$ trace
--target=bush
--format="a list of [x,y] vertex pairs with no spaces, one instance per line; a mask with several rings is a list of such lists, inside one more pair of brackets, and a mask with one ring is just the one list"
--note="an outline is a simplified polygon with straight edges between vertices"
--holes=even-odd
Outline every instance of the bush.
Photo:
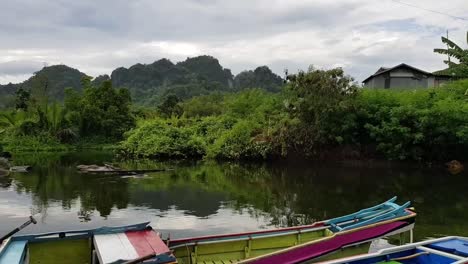
[[126,138],[121,145],[122,152],[130,156],[177,158],[253,159],[264,159],[293,156],[320,157],[341,157],[340,151],[351,149],[352,157],[380,157],[388,159],[407,160],[466,159],[468,152],[468,81],[460,81],[447,84],[442,88],[409,90],[380,90],[358,89],[351,78],[345,75],[340,68],[326,71],[313,69],[290,76],[286,89],[282,94],[272,94],[258,89],[248,90],[233,94],[202,96],[183,103],[184,114],[179,118],[160,119],[150,115],[140,115],[147,120],[138,123],[137,127],[126,134]]
[[449,84],[442,88],[407,91],[371,90],[363,90],[357,98],[357,118],[363,130],[359,142],[366,144],[375,144],[378,150],[388,158],[402,160],[409,159],[418,160],[447,159],[464,158],[468,153],[468,96],[464,95],[465,91],[468,86],[468,81],[461,81]]
[[194,133],[194,129],[190,127],[185,127],[173,126],[169,121],[156,119],[158,120],[144,121],[137,128],[127,133],[127,139],[122,143],[121,150],[126,155],[144,157],[173,158],[201,158],[205,153],[205,141]]

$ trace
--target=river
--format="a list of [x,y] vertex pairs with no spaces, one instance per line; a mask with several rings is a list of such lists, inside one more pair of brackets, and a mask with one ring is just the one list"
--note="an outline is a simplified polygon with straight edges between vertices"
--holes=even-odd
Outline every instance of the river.
[[[221,163],[206,161],[190,162],[116,161],[111,153],[99,152],[77,153],[31,153],[15,155],[15,165],[33,165],[33,170],[28,173],[13,173],[0,179],[0,235],[8,232],[23,222],[31,214],[35,214],[39,224],[24,229],[21,233],[31,233],[121,225],[148,221],[166,237],[169,233],[172,238],[218,233],[237,232],[304,224],[345,214],[382,202],[396,195],[401,203],[410,200],[418,213],[415,231],[415,240],[446,235],[459,235],[468,236],[468,174],[451,175],[443,169],[425,168],[391,163],[343,164],[283,162],[274,164],[234,163],[227,162]],[[81,174],[76,171],[75,165],[112,162],[122,167],[135,169],[162,168],[172,169],[164,172],[150,173],[145,177],[122,177]]]

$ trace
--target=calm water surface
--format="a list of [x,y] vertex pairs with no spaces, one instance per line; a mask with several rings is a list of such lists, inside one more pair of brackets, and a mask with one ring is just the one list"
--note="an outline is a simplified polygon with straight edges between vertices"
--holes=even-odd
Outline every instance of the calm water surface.
[[[415,235],[416,239],[449,235],[468,235],[468,173],[453,176],[442,169],[426,169],[397,166],[391,164],[366,166],[335,164],[251,164],[200,162],[186,163],[141,161],[137,162],[116,162],[110,153],[89,152],[85,153],[49,154],[25,154],[14,156],[16,165],[31,164],[35,167],[31,173],[16,173],[0,178],[0,234],[5,233],[22,223],[32,212],[40,222],[22,232],[29,233],[119,225],[148,221],[165,236],[178,237],[254,230],[304,224],[349,213],[381,202],[395,195],[399,195],[399,201],[411,200],[418,213]],[[75,165],[99,163],[112,161],[124,168],[174,168],[168,172],[151,173],[142,178],[132,178],[81,174],[76,172]]]

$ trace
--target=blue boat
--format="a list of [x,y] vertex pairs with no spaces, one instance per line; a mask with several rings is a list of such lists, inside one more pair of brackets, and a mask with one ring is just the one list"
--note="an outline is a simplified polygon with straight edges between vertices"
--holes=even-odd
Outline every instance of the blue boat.
[[468,237],[463,237],[452,236],[428,240],[421,242],[388,248],[375,253],[361,255],[329,261],[319,262],[325,264],[394,264],[457,264],[468,263]]

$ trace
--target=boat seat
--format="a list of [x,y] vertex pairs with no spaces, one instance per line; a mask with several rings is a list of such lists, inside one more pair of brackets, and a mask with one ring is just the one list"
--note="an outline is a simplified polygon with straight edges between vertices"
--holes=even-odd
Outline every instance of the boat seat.
[[152,254],[161,255],[161,259],[164,258],[167,264],[167,259],[171,259],[175,260],[166,244],[165,244],[157,233],[151,230],[144,230],[140,231],[129,231],[122,233],[98,234],[94,236],[94,243],[96,251],[96,254],[101,264],[112,263],[117,263],[132,260]]
[[7,250],[1,255],[0,256],[0,264],[18,264],[23,263],[23,261],[25,254],[25,250],[27,242],[28,241],[10,241],[8,246],[4,249]]
[[429,248],[431,248],[445,252],[465,257],[468,257],[468,242],[467,240],[457,239],[450,239],[452,240],[443,241],[435,243],[428,245]]

